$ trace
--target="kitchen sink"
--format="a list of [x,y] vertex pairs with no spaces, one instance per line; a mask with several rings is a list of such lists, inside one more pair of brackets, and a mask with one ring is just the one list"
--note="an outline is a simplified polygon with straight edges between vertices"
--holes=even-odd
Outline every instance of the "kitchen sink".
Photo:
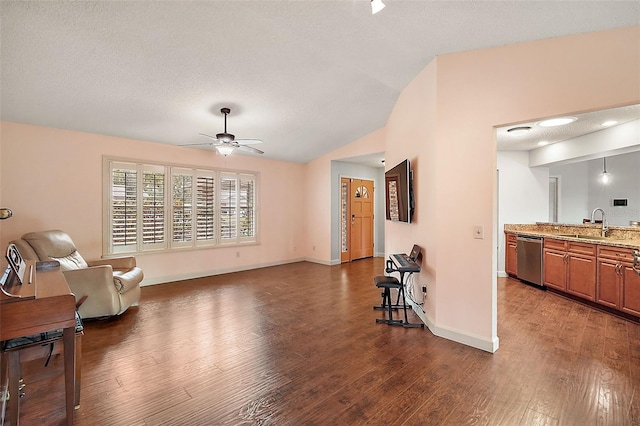
[[564,237],[569,237],[583,239],[593,240],[597,240],[601,241],[610,239],[609,237],[593,236],[582,235],[576,234],[560,234],[557,236]]

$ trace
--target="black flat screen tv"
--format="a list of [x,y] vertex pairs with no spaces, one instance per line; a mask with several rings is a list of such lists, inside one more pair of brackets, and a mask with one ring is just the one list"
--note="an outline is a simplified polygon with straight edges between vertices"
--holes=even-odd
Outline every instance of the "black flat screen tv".
[[413,215],[414,207],[410,162],[406,159],[394,167],[385,172],[386,219],[392,221],[410,223]]

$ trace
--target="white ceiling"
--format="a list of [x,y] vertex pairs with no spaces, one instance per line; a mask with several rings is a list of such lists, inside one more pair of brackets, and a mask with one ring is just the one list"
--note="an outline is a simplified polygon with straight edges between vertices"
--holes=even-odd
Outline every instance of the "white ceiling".
[[387,8],[372,17],[368,0],[322,1],[53,1],[0,1],[1,119],[179,145],[204,142],[199,133],[214,134],[222,130],[221,106],[231,107],[227,130],[240,138],[261,138],[265,157],[289,161],[306,162],[383,127],[400,92],[436,55],[578,33],[640,24],[640,1],[412,1],[386,0]]

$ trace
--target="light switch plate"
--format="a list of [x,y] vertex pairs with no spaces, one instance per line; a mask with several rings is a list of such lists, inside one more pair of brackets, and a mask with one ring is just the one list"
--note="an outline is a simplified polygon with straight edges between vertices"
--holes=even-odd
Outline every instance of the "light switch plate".
[[477,239],[483,239],[484,237],[484,233],[483,226],[479,225],[475,225],[477,226],[474,226],[474,238]]

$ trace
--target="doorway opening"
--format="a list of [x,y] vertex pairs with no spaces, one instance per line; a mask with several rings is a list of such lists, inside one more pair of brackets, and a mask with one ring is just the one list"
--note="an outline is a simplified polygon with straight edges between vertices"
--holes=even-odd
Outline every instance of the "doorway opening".
[[374,182],[370,180],[346,178],[342,176],[341,181],[340,199],[341,263],[374,256]]

